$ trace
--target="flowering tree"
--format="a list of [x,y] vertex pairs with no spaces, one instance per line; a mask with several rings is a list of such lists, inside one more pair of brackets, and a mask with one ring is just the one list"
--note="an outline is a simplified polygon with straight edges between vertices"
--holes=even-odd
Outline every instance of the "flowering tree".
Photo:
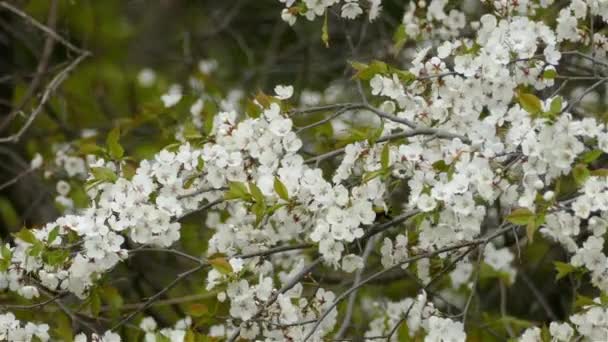
[[[513,0],[449,2],[445,0],[406,2],[401,20],[393,25],[393,41],[378,48],[378,59],[359,59],[365,28],[389,15],[380,0],[279,0],[275,14],[294,27],[311,20],[319,29],[316,43],[332,48],[334,37],[343,37],[349,49],[350,80],[331,82],[322,93],[282,84],[248,98],[238,89],[218,90],[211,81],[223,62],[203,59],[187,83],[168,85],[160,81],[154,71],[145,68],[136,76],[140,89],[163,89],[150,108],[172,118],[171,124],[158,119],[174,140],[147,158],[132,157],[122,143],[143,122],[157,114],[148,113],[131,121],[117,121],[101,135],[86,133],[54,147],[52,152],[34,157],[25,173],[40,172],[56,185],[56,198],[64,214],[40,227],[26,227],[8,237],[0,251],[0,287],[3,291],[0,339],[15,341],[70,339],[77,341],[227,341],[250,340],[283,341],[504,341],[608,341],[608,260],[603,250],[608,222],[608,132],[605,123],[608,71],[608,0],[541,1]],[[76,56],[52,78],[23,120],[14,114],[14,132],[0,139],[5,144],[20,142],[63,81],[91,54],[7,2],[1,8],[23,18]],[[143,255],[166,255],[164,260],[181,271],[133,304],[124,303],[134,293],[118,281],[133,258]],[[151,315],[151,307],[176,304],[182,312],[177,319],[164,323]],[[173,291],[188,281],[198,284],[197,293],[185,295]],[[342,25],[357,25],[359,36],[337,30]],[[189,248],[188,241],[199,239],[199,247]],[[16,183],[16,178],[0,185],[0,189]]]

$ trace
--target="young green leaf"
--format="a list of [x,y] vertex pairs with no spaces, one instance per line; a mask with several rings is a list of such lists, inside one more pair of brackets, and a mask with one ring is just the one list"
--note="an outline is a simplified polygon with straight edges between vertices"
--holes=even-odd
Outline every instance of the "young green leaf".
[[55,226],[50,232],[47,239],[47,244],[50,245],[53,243],[58,236],[60,227],[59,226]]
[[96,180],[98,181],[107,182],[115,182],[118,178],[118,177],[115,172],[111,169],[106,167],[91,167],[91,172]]
[[274,189],[280,198],[286,201],[289,201],[289,196],[288,191],[286,187],[280,180],[278,177],[275,177],[274,182]]
[[390,165],[390,147],[388,143],[386,143],[383,148],[381,154],[381,165],[383,169],[388,169]]
[[563,100],[561,96],[557,96],[551,101],[550,106],[550,114],[553,116],[557,115],[557,114],[561,113],[562,108]]
[[252,195],[254,200],[258,203],[262,203],[262,205],[265,201],[265,198],[262,192],[258,186],[254,183],[253,182],[249,182],[249,188],[250,192]]
[[232,267],[228,261],[225,257],[214,257],[216,258],[209,259],[209,262],[214,269],[223,274],[229,274],[233,272],[233,271]]
[[393,46],[395,54],[398,54],[401,50],[406,42],[408,38],[405,28],[405,24],[400,24],[395,31],[393,35]]
[[534,219],[535,215],[535,214],[528,209],[524,208],[520,208],[513,210],[506,218],[507,221],[517,225],[525,225],[529,223],[530,221]]
[[110,156],[115,159],[119,159],[123,157],[124,153],[124,149],[122,147],[119,142],[120,136],[120,130],[118,126],[110,131],[106,139],[106,143]]
[[558,261],[555,261],[554,263],[556,271],[557,271],[556,280],[559,280],[576,270],[576,268],[572,265],[571,264]]
[[603,151],[598,149],[593,149],[595,150],[588,151],[584,153],[580,156],[580,161],[587,164],[591,163],[596,160],[602,155]]
[[572,171],[572,175],[575,181],[579,186],[583,185],[586,181],[591,175],[589,169],[583,164],[577,164],[573,169]]
[[245,183],[239,182],[230,182],[229,186],[229,190],[226,192],[225,197],[227,200],[236,199],[241,199],[248,200],[252,197],[251,196]]
[[14,236],[27,243],[32,244],[39,244],[40,242],[35,236],[31,230],[26,228],[22,228],[19,232],[15,233]]
[[555,79],[557,76],[558,75],[556,70],[552,68],[544,70],[542,75],[543,79]]
[[329,46],[329,38],[328,19],[328,14],[326,10],[325,14],[324,21],[322,28],[322,33],[321,38],[326,48],[330,47]]
[[532,94],[528,93],[523,93],[519,95],[519,103],[524,110],[533,115],[538,114],[542,109],[542,105],[540,99],[536,96]]

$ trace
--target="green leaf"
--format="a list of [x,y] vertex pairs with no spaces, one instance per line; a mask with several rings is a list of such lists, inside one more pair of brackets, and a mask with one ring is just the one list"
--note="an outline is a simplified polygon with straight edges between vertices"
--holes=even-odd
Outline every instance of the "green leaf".
[[488,264],[484,262],[484,263],[481,264],[481,267],[479,271],[479,275],[480,279],[496,279],[496,278],[500,279],[506,283],[509,283],[510,277],[508,273],[504,271],[498,271]]
[[253,101],[249,99],[246,102],[245,106],[245,110],[247,115],[252,118],[257,118],[261,115],[262,111],[258,105]]
[[386,143],[383,148],[381,154],[381,165],[383,169],[388,169],[390,165],[390,147],[388,143]]
[[578,164],[573,168],[572,173],[572,175],[577,185],[581,186],[585,183],[587,179],[591,176],[589,169],[583,164]]
[[105,149],[93,143],[82,143],[84,144],[80,145],[79,151],[81,154],[88,155],[90,154],[95,155],[102,155],[105,153]]
[[600,168],[600,169],[591,170],[590,173],[592,176],[603,177],[608,177],[608,169],[604,168]]
[[348,63],[357,71],[359,72],[364,70],[368,68],[368,64],[363,63],[354,61],[349,61]]
[[404,24],[400,24],[395,31],[393,35],[393,39],[395,54],[399,53],[403,47],[403,46],[407,41],[408,37],[405,29],[405,25]]
[[85,191],[87,191],[91,189],[100,184],[104,183],[104,181],[102,180],[98,180],[92,179],[94,180],[87,181],[85,184]]
[[60,227],[59,226],[55,226],[50,232],[47,239],[47,244],[49,245],[53,243],[58,236]]
[[111,169],[106,167],[91,167],[91,172],[96,180],[98,181],[109,182],[115,182],[118,178],[118,177],[115,172]]
[[257,203],[263,203],[265,202],[265,198],[262,192],[256,184],[252,182],[249,182],[249,189],[254,199]]
[[21,225],[23,221],[19,216],[19,214],[15,207],[15,203],[8,198],[0,196],[0,220],[4,225],[7,230],[12,231],[18,229]]
[[10,249],[10,248],[7,247],[6,244],[0,243],[1,245],[0,250],[0,254],[4,260],[5,259],[10,260],[12,257],[12,253]]
[[40,243],[39,242],[30,247],[30,248],[28,251],[28,255],[33,257],[37,257],[41,255],[44,250],[44,246]]
[[440,160],[432,164],[432,166],[436,171],[443,172],[448,172],[450,168],[450,167],[444,160]]
[[212,131],[214,126],[214,117],[216,117],[212,114],[207,112],[205,112],[204,121],[204,125],[203,127],[204,131],[207,135],[211,134]]
[[555,79],[557,75],[558,75],[556,70],[552,68],[548,69],[546,69],[544,70],[542,75],[543,79]]
[[563,100],[561,96],[557,96],[551,101],[550,106],[550,110],[549,112],[551,116],[555,116],[560,113],[561,113]]
[[216,258],[209,259],[209,264],[210,263],[212,267],[222,274],[229,274],[233,272],[233,270],[230,264],[226,258],[224,257],[214,257]]
[[52,266],[57,266],[63,264],[65,261],[69,256],[69,251],[64,249],[55,249],[53,250],[48,250],[44,252],[42,256],[44,261],[48,264]]
[[2,259],[0,259],[0,272],[5,272],[10,266],[12,258],[12,253],[10,249],[5,245],[7,244],[2,244],[0,248]]
[[32,231],[26,228],[22,228],[19,232],[14,234],[15,237],[20,239],[21,240],[30,244],[39,244],[40,242],[35,236],[32,232]]
[[277,99],[268,95],[261,91],[259,91],[256,95],[255,99],[257,103],[258,103],[264,108],[269,108],[272,103],[278,101]]
[[385,174],[385,170],[383,169],[378,169],[380,170],[376,170],[369,172],[363,174],[362,181],[364,183],[366,183],[371,180],[384,174]]
[[517,225],[525,225],[529,223],[530,221],[534,219],[535,215],[535,214],[528,209],[524,208],[520,208],[513,210],[506,218],[507,221]]
[[209,309],[205,304],[199,303],[194,303],[189,306],[188,310],[188,314],[191,316],[196,317],[200,317],[209,314]]
[[123,157],[124,153],[124,149],[122,147],[119,142],[120,136],[120,129],[118,126],[110,131],[106,139],[106,144],[108,148],[108,151],[111,157],[115,159],[119,159]]
[[282,207],[286,206],[286,204],[284,203],[279,203],[281,204],[276,204],[272,206],[267,209],[267,214],[270,215],[274,214],[276,211]]
[[120,294],[120,293],[115,287],[107,285],[102,288],[100,292],[102,298],[103,298],[104,302],[108,303],[113,310],[119,310],[124,304],[124,300]]
[[289,196],[288,191],[286,187],[280,180],[278,177],[275,177],[274,182],[274,189],[280,198],[286,201],[289,201]]
[[549,328],[545,325],[543,325],[541,329],[541,338],[542,342],[551,342],[552,340],[552,339]]
[[326,48],[330,47],[329,46],[329,38],[328,19],[328,14],[326,10],[325,13],[324,22],[322,28],[322,33],[321,38]]
[[[352,78],[356,78],[367,81],[374,77],[377,74],[384,74],[388,73],[389,69],[388,65],[385,63],[380,61],[374,60],[365,68],[359,70]],[[352,61],[350,65],[353,65]],[[362,65],[358,65],[359,68]]]
[[597,305],[598,304],[594,302],[593,299],[582,295],[577,295],[575,302],[575,307],[580,308],[587,306],[593,305]]
[[528,93],[521,93],[519,96],[519,103],[524,110],[534,115],[539,113],[542,109],[542,104],[539,98],[536,96],[532,94]]
[[554,263],[556,271],[557,271],[556,280],[559,280],[571,273],[575,271],[576,271],[576,267],[568,263],[561,262],[559,261],[555,261]]
[[184,138],[188,140],[199,139],[203,138],[203,136],[196,126],[190,121],[188,121],[184,124],[183,133]]
[[93,316],[98,316],[99,313],[101,309],[101,298],[99,294],[97,289],[96,289],[92,291],[91,291],[89,304],[89,308]]
[[266,211],[266,206],[264,202],[257,202],[257,201],[251,206],[250,210],[256,215],[256,222],[255,220],[256,227],[262,221],[265,215]]
[[155,334],[155,342],[171,342],[171,339],[168,337],[164,335],[159,332]]
[[401,81],[407,84],[407,85],[411,84],[415,79],[416,81],[416,76],[412,73],[406,70],[404,70],[396,69],[391,67],[389,72],[395,73]]
[[240,182],[231,182],[229,185],[229,190],[225,193],[225,198],[229,200],[234,199],[240,199],[249,200],[251,197],[248,190],[246,185],[244,183]]
[[598,149],[594,149],[583,154],[579,158],[581,162],[587,164],[591,163],[596,160],[602,155],[603,151]]
[[371,131],[369,135],[368,133],[367,140],[370,145],[376,144],[374,143],[381,137],[384,130],[384,121],[381,121],[380,123],[380,127],[379,127],[376,129]]
[[543,224],[545,219],[543,214],[541,214],[534,217],[527,223],[526,228],[527,237],[532,244],[534,236],[534,235],[537,229]]
[[183,183],[183,187],[184,189],[188,189],[191,188],[192,184],[201,176],[197,174],[193,174],[187,178],[186,179]]

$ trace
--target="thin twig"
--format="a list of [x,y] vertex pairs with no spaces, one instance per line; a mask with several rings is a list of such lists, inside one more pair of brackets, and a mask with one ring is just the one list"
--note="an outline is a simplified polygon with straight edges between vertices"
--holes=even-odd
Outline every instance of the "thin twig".
[[58,34],[52,29],[46,26],[24,12],[17,8],[4,1],[0,2],[0,6],[10,11],[19,16],[37,28],[61,43],[69,49],[79,54],[84,55],[89,55],[90,52],[77,47],[64,38]]
[[430,258],[439,254],[468,247],[484,244],[501,235],[512,228],[509,224],[507,227],[498,230],[487,237],[451,246],[444,247],[434,251],[422,253],[407,259],[390,267],[372,274],[363,280],[357,285],[351,287],[338,296],[330,306],[319,317],[316,323],[308,333],[302,342],[306,342],[311,337],[322,322],[339,303],[352,292],[365,285],[374,279],[392,270],[415,261],[425,258]]
[[[44,43],[43,50],[40,60],[36,68],[36,72],[19,104],[10,112],[0,125],[0,131],[10,124],[10,123],[31,99],[46,73],[56,40],[50,35],[48,35]],[[47,23],[48,27],[53,31],[56,24],[57,18],[57,0],[53,0],[50,5]]]
[[114,331],[130,321],[135,316],[140,312],[148,308],[148,307],[165,293],[174,287],[182,280],[194,273],[199,271],[208,266],[208,264],[201,264],[189,270],[179,274],[176,278],[172,280],[169,284],[149,298],[142,306],[128,315],[113,326],[110,330]]
[[89,56],[89,53],[84,53],[78,57],[63,70],[55,76],[47,86],[38,105],[29,116],[27,120],[17,133],[0,139],[0,143],[8,142],[17,143],[21,137],[31,125],[43,108],[45,104],[50,98],[50,97],[58,87],[67,77],[70,72],[87,57]]
[[557,321],[558,319],[556,315],[553,311],[543,295],[526,273],[522,271],[519,274],[521,278],[537,299],[539,303],[549,318],[553,321]]
[[[322,262],[323,258],[319,257],[313,261],[313,262],[306,266],[299,272],[288,281],[282,288],[275,292],[273,294],[259,310],[254,315],[250,320],[255,320],[271,305],[278,299],[280,295],[286,292],[292,288],[304,277],[310,272],[318,265]],[[230,342],[234,342],[239,337],[240,333],[240,329],[238,326],[228,340]]]
[[[356,299],[357,291],[353,291],[350,295],[348,301],[346,312],[340,328],[334,337],[337,339],[341,339],[348,328],[351,320]],[[363,265],[365,265],[368,258],[372,251],[374,246],[377,239],[373,237],[367,241],[367,242],[362,258]],[[354,285],[358,285],[361,280],[363,272],[365,268],[364,266],[357,271],[355,276]]]
[[570,111],[573,107],[584,99],[584,97],[590,93],[598,87],[607,81],[608,81],[608,78],[603,78],[598,81],[589,87],[578,97],[575,100],[568,104],[568,106],[561,113]]
[[22,178],[33,172],[36,169],[32,168],[30,168],[20,173],[11,179],[1,184],[0,185],[0,190],[1,190],[10,186],[16,183]]

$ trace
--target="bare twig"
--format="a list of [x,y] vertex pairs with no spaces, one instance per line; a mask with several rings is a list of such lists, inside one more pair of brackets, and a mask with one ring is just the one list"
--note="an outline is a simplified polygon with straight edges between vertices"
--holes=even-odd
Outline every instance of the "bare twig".
[[573,101],[568,104],[568,106],[561,113],[570,111],[573,107],[584,99],[584,97],[593,91],[598,87],[607,81],[608,81],[608,78],[603,78],[598,81],[589,87],[580,95]]
[[[356,299],[357,291],[353,291],[350,295],[348,301],[346,312],[340,328],[334,337],[336,339],[341,339],[348,328],[350,324],[352,317],[354,306]],[[377,239],[373,237],[367,241],[367,242],[362,258],[363,265],[365,265],[368,258],[372,251],[374,246]],[[362,269],[357,270],[355,277],[354,283],[355,287],[361,280],[363,272],[365,267],[360,268]]]
[[19,9],[9,4],[8,2],[2,1],[0,3],[0,7],[4,8],[12,12],[25,20],[37,28],[61,43],[69,49],[79,54],[84,55],[89,55],[90,52],[77,47],[64,38],[58,34],[52,29],[39,22],[35,19]]
[[502,280],[499,280],[500,300],[500,310],[502,318],[503,326],[504,324],[505,329],[511,338],[515,338],[515,334],[510,324],[506,321],[507,313],[507,308],[506,310],[507,303],[507,299],[506,286]]
[[352,292],[365,285],[374,279],[392,270],[415,261],[425,258],[430,258],[439,254],[463,248],[485,244],[490,241],[511,229],[510,224],[506,227],[498,230],[487,237],[467,242],[465,242],[451,246],[444,247],[434,251],[422,253],[407,259],[393,266],[377,272],[369,276],[356,285],[351,287],[338,296],[330,306],[319,317],[316,323],[307,334],[303,341],[306,342],[314,333],[321,323],[338,304]]
[[89,53],[84,53],[71,62],[67,67],[55,76],[47,86],[38,105],[29,116],[25,124],[20,128],[18,132],[7,137],[0,138],[0,143],[10,142],[13,143],[17,143],[42,110],[45,104],[50,98],[50,97],[61,83],[65,80],[70,72],[87,57],[89,56]]
[[[166,286],[152,296],[127,316],[113,326],[111,330],[115,330],[127,323],[132,319],[140,312],[151,306],[165,293],[175,286],[184,279],[190,275],[211,265],[207,259],[200,259],[196,257],[180,251],[172,249],[158,248],[141,248],[130,251],[133,252],[143,252],[147,251],[171,253],[198,263],[196,267],[181,273]],[[234,256],[245,259],[250,258],[269,255],[292,250],[310,248],[311,244],[305,244],[293,246],[283,246],[272,248],[264,251]],[[270,298],[266,307],[270,305],[278,298],[278,294],[286,292],[294,286],[301,277],[291,281],[283,287],[280,291]],[[306,274],[322,260],[319,258],[302,271]]]
[[49,304],[54,302],[68,294],[66,292],[62,292],[55,295],[44,301],[37,303],[26,305],[8,304],[4,304],[0,305],[1,308],[5,310],[9,309],[12,310],[27,310],[38,309],[43,307]]
[[519,275],[526,285],[537,299],[539,303],[549,318],[553,321],[557,321],[558,319],[556,315],[551,308],[549,304],[546,300],[544,296],[527,274],[522,270]]
[[[44,45],[42,55],[36,69],[36,72],[25,93],[19,105],[16,106],[7,116],[0,125],[0,131],[10,124],[10,123],[30,100],[41,82],[44,75],[47,71],[50,58],[52,54],[55,41],[52,35],[47,35]],[[48,27],[53,30],[56,24],[57,16],[57,0],[53,0],[50,5],[47,23]]]
[[1,190],[10,186],[16,183],[22,178],[33,172],[36,169],[30,168],[29,168],[18,174],[14,177],[11,179],[1,184],[0,185],[0,190]]
[[119,328],[123,325],[129,322],[135,316],[140,312],[146,309],[159,298],[165,293],[177,285],[177,284],[190,275],[203,269],[210,264],[201,263],[201,264],[191,269],[181,273],[166,286],[162,289],[150,297],[142,306],[125,317],[113,326],[111,329],[113,331]]

